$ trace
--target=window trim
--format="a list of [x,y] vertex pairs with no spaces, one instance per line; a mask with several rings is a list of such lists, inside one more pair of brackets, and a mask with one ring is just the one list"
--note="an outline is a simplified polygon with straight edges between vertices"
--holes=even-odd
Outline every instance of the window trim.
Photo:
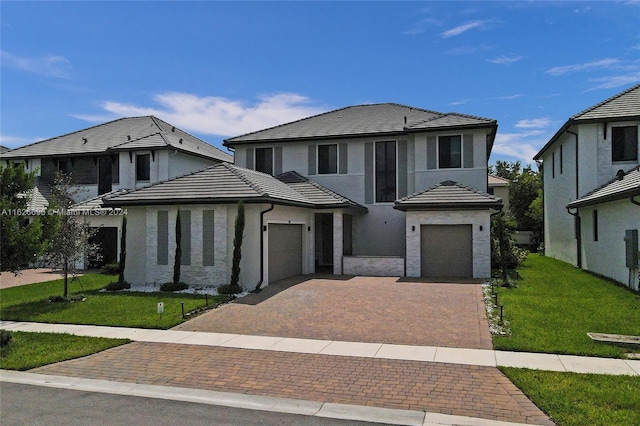
[[[254,170],[257,171],[268,174],[273,176],[274,175],[275,163],[275,148],[272,146],[268,146],[266,147],[256,147],[254,150]],[[270,148],[271,152],[271,172],[269,173],[265,172],[261,170],[258,170],[258,163],[257,159],[258,155],[257,155],[259,150],[265,150]]]
[[[460,170],[464,169],[464,141],[463,134],[447,134],[437,135],[436,140],[436,158],[437,164],[436,170]],[[448,138],[455,137],[459,137],[460,147],[460,167],[441,167],[440,162],[440,142],[441,138]]]
[[[339,175],[340,166],[339,168],[340,161],[339,144],[337,143],[325,143],[316,145],[316,175]],[[321,173],[320,170],[320,155],[319,151],[321,146],[335,146],[336,155],[335,168],[335,172]]]
[[[150,152],[141,152],[135,154],[135,182],[138,183],[150,182],[151,180],[151,165],[152,161],[151,154]],[[147,179],[139,179],[138,169],[138,157],[148,156],[148,165],[149,163],[148,174],[149,178]]]
[[[378,140],[373,142],[373,200],[374,204],[387,204],[385,205],[393,204],[398,197],[398,142],[400,142],[396,139],[391,139],[387,140]],[[393,201],[378,201],[377,180],[376,156],[377,152],[377,144],[380,143],[390,143],[390,142],[394,143],[395,151],[395,197]]]

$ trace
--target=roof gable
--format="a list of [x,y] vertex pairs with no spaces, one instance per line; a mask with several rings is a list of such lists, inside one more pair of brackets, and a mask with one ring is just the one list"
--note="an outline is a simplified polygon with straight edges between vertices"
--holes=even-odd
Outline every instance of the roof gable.
[[473,188],[459,184],[453,181],[445,181],[441,183],[403,198],[396,201],[394,208],[401,210],[447,209],[482,209],[491,208],[498,209],[502,207],[502,199],[498,197],[485,193]]
[[232,156],[213,146],[153,116],[122,118],[95,126],[60,136],[37,142],[12,150],[3,154],[3,159],[10,159],[93,154],[108,152],[116,152],[124,150],[143,149],[171,148],[196,155],[229,162],[233,160]]
[[382,103],[347,107],[251,133],[227,139],[223,142],[226,147],[241,143],[252,143],[270,141],[279,141],[320,138],[328,138],[385,134],[393,134],[438,128],[497,126],[495,120],[452,113],[443,113],[392,103]]

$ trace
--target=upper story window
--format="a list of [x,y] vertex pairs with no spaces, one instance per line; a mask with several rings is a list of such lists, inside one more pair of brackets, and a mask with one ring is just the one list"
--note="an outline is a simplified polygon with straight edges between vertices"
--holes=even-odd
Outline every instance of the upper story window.
[[627,161],[636,161],[638,158],[638,126],[625,126],[623,127],[612,127],[612,162]]
[[329,144],[327,145],[318,145],[318,174],[334,174],[338,173],[338,144]]
[[396,200],[397,196],[396,153],[396,141],[375,142],[375,198],[376,202],[392,202]]
[[150,164],[151,160],[150,158],[150,154],[136,154],[136,181],[150,181]]
[[255,170],[268,174],[273,175],[273,148],[255,148]]
[[71,159],[66,158],[64,159],[59,159],[58,162],[58,172],[68,175],[71,174],[72,170],[72,164]]
[[462,137],[459,135],[453,135],[451,136],[439,136],[438,141],[438,168],[462,168]]

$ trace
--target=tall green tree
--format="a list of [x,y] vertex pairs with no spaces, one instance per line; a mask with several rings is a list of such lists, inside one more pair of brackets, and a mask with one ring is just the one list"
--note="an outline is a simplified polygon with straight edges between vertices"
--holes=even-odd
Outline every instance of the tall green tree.
[[74,203],[74,197],[78,191],[73,183],[71,176],[63,173],[57,173],[52,188],[52,203],[57,209],[49,213],[59,218],[57,229],[50,242],[45,257],[49,265],[60,270],[64,280],[63,297],[68,298],[68,277],[77,275],[78,266],[82,264],[85,258],[94,258],[99,260],[101,258],[99,245],[92,243],[91,239],[97,231],[85,223],[82,216],[71,210]]
[[242,289],[239,283],[240,275],[240,263],[242,256],[242,246],[245,224],[245,208],[243,202],[239,202],[238,207],[237,216],[235,222],[234,248],[232,262],[232,266],[230,288],[230,293],[233,294],[240,293]]
[[180,280],[181,270],[181,259],[182,255],[181,240],[182,240],[181,233],[181,224],[180,209],[178,208],[176,220],[175,232],[176,242],[176,246],[174,262],[173,283],[177,284]]
[[30,195],[34,187],[35,179],[35,171],[27,172],[22,165],[11,162],[5,167],[0,166],[0,271],[10,271],[16,274],[20,272],[21,268],[41,255],[46,244],[43,239],[42,222],[40,216],[30,216],[27,209]]

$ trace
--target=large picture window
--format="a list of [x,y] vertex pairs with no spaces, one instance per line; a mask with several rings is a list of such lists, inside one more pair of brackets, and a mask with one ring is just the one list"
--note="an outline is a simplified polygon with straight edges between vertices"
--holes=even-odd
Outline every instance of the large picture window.
[[376,202],[393,202],[397,197],[396,170],[396,141],[385,141],[383,142],[376,142],[375,147],[375,184]]
[[612,162],[625,161],[636,161],[638,158],[638,126],[627,126],[623,127],[612,127]]
[[455,135],[453,136],[440,136],[438,139],[438,168],[462,168],[462,139],[460,135]]
[[338,148],[337,144],[331,144],[329,145],[318,145],[318,174],[336,174],[338,171]]
[[255,153],[255,170],[268,174],[273,175],[273,148],[256,148]]
[[150,154],[137,154],[136,157],[136,181],[150,181]]

